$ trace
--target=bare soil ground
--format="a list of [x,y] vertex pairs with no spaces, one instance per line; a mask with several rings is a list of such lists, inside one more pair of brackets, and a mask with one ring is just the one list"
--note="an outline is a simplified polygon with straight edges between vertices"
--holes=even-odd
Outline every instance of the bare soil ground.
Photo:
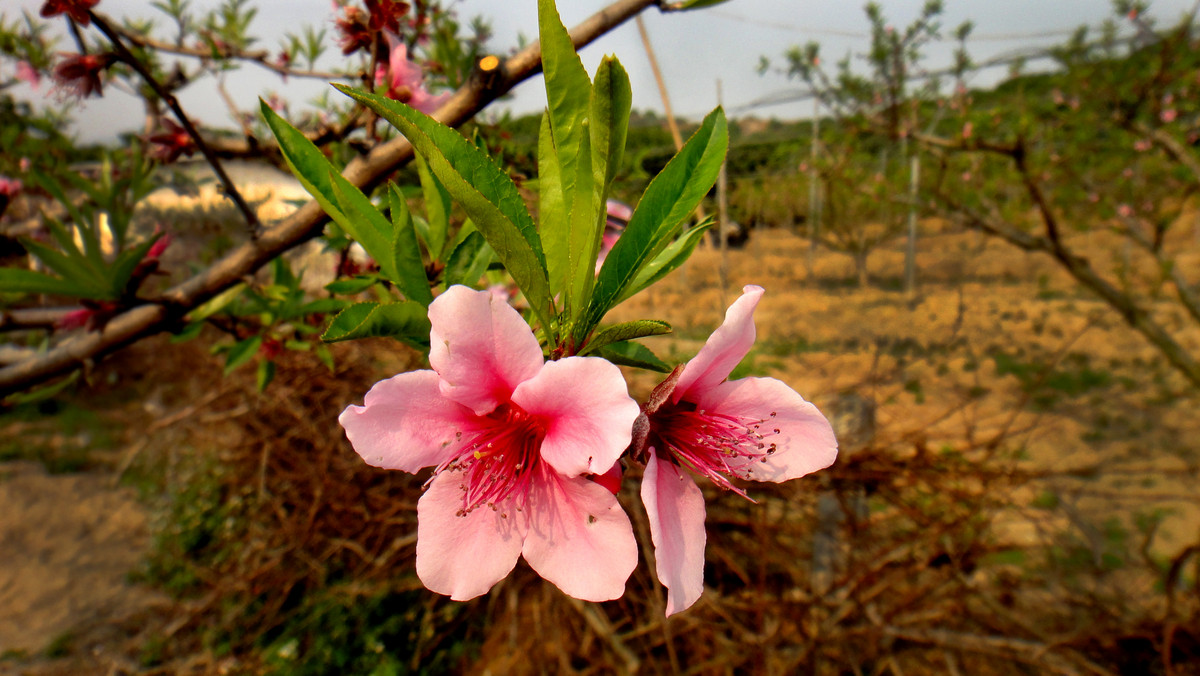
[[[621,307],[612,319],[666,318],[677,334],[647,341],[661,356],[684,360],[697,350],[744,284],[762,284],[768,291],[758,311],[759,342],[740,371],[782,378],[837,419],[851,418],[842,442],[846,457],[865,447],[901,452],[983,452],[1044,476],[1009,496],[1013,509],[999,524],[999,531],[1014,544],[1032,544],[1073,534],[1103,554],[1105,525],[1116,521],[1145,540],[1128,543],[1161,560],[1200,540],[1197,397],[1145,342],[1108,309],[1077,288],[1046,260],[965,233],[933,233],[921,241],[919,294],[910,299],[898,288],[904,262],[898,244],[871,257],[872,287],[857,289],[850,257],[818,251],[811,282],[806,267],[807,243],[787,231],[757,232],[745,249],[730,252],[725,263],[713,249],[700,250],[686,269]],[[137,643],[148,625],[164,622],[162,596],[128,580],[148,549],[148,506],[115,480],[115,470],[136,446],[148,425],[202,397],[212,378],[185,378],[197,361],[168,370],[167,403],[152,408],[131,397],[108,451],[91,456],[86,471],[50,475],[29,457],[0,464],[0,653],[0,674],[137,673]],[[140,359],[173,358],[164,340],[130,348]],[[30,421],[0,422],[0,438],[21,439],[30,433]],[[657,379],[638,374],[632,388],[643,395]],[[1138,530],[1138,517],[1159,514],[1149,533]],[[1200,351],[1200,335],[1190,328],[1184,335],[1190,347]],[[1164,304],[1163,317],[1174,326],[1185,326]],[[112,413],[84,393],[81,404]],[[1104,242],[1096,242],[1095,256],[1111,256]]]

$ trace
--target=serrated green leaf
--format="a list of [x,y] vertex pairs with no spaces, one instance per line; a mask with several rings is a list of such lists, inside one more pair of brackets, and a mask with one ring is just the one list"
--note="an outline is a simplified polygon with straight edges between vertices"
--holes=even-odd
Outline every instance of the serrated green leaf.
[[585,123],[584,134],[580,139],[573,193],[567,193],[571,198],[571,208],[568,220],[568,279],[565,308],[570,320],[573,324],[586,309],[595,278],[597,257],[604,226],[605,214],[600,205],[599,186],[595,185],[591,155],[590,140]]
[[[345,299],[323,298],[311,301],[302,305],[296,313],[299,317],[313,314],[323,314],[335,312],[339,312],[352,303]],[[296,330],[302,330],[299,326]]]
[[549,119],[555,142],[555,147],[562,173],[563,194],[572,196],[581,139],[586,132],[583,125],[588,112],[591,89],[591,81],[552,0],[538,0],[539,31]]
[[638,275],[628,286],[626,291],[618,301],[620,303],[658,281],[687,261],[703,238],[704,234],[715,225],[715,221],[709,221],[693,227],[676,239],[640,270]]
[[263,336],[259,335],[255,335],[235,343],[228,351],[226,355],[226,363],[224,369],[225,375],[228,375],[237,368],[252,359],[259,349],[263,341]]
[[426,307],[432,302],[433,298],[412,219],[405,198],[396,185],[391,183],[388,190],[389,206],[391,211],[393,232],[392,257],[397,277],[394,281],[406,297],[417,302]]
[[274,378],[276,371],[276,365],[274,361],[268,360],[263,360],[259,362],[256,376],[257,390],[262,393]]
[[378,281],[378,277],[374,275],[361,275],[346,279],[339,279],[325,285],[324,289],[332,294],[341,295],[354,295],[361,293],[369,288]]
[[[262,101],[260,106],[264,118],[279,143],[280,149],[293,174],[333,220],[352,238],[358,242],[380,265],[382,273],[390,279],[395,272],[392,254],[392,227],[388,221],[359,189],[343,177],[316,145]],[[350,215],[343,210],[348,207],[354,212]]]
[[596,355],[602,357],[615,364],[627,366],[664,373],[669,373],[673,368],[657,357],[650,349],[639,343],[633,342],[618,342],[609,344],[597,350]]
[[475,231],[468,234],[451,252],[448,258],[444,274],[446,287],[460,284],[472,287],[476,287],[480,279],[486,271],[488,266],[495,258],[495,253],[480,232]]
[[426,308],[413,301],[404,301],[397,303],[361,303],[349,306],[336,316],[320,339],[326,342],[335,342],[370,337],[390,337],[403,341],[421,349],[428,349],[430,326]]
[[76,282],[34,271],[20,268],[6,268],[0,268],[0,291],[11,293],[25,293],[63,295],[86,298],[92,298],[92,287],[80,285]]
[[707,116],[702,124],[680,151],[649,184],[624,232],[607,256],[599,274],[586,318],[577,324],[577,337],[587,334],[623,296],[644,267],[669,245],[683,220],[692,212],[715,182],[728,145],[728,134],[723,110],[718,108]]
[[425,155],[431,170],[463,208],[492,247],[522,290],[542,324],[548,327],[554,314],[554,303],[549,291],[545,259],[536,228],[513,181],[483,153],[455,131],[402,103],[340,85],[334,84],[337,89],[376,112],[402,132],[419,152]]
[[659,320],[638,320],[617,324],[597,331],[578,354],[584,356],[595,352],[612,343],[623,342],[643,337],[670,333],[672,329],[669,323]]
[[449,193],[429,168],[428,164],[421,155],[415,155],[418,174],[424,197],[426,230],[422,235],[431,259],[435,261],[442,261],[445,254],[445,247],[449,229],[449,221],[452,205]]

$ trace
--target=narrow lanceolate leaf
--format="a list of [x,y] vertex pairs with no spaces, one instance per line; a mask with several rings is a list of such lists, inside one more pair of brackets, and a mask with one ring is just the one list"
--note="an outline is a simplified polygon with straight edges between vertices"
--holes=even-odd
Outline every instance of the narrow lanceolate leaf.
[[580,323],[580,330],[590,329],[620,300],[644,267],[670,244],[684,219],[692,212],[715,182],[728,145],[728,134],[723,110],[718,108],[707,116],[702,124],[680,151],[649,184],[624,232],[606,258],[598,277],[586,320]]
[[371,337],[390,337],[400,340],[420,349],[428,349],[430,325],[426,308],[413,301],[404,301],[397,303],[359,303],[348,307],[336,316],[320,339],[326,342],[332,342]]
[[706,232],[716,224],[710,220],[691,228],[675,240],[652,260],[643,266],[636,278],[630,283],[618,302],[619,303],[655,283],[680,266],[690,257]]
[[672,329],[669,323],[659,320],[639,320],[617,324],[598,331],[578,354],[582,356],[591,354],[613,343],[623,342],[643,337],[670,333]]
[[426,161],[420,154],[415,157],[425,204],[427,229],[423,235],[431,260],[442,261],[445,254],[445,246],[448,234],[450,213],[452,205],[450,195],[430,170]]
[[21,268],[6,268],[0,268],[0,292],[63,295],[88,298],[93,297],[93,291],[90,287],[81,285],[76,282]]
[[399,129],[428,161],[431,170],[474,222],[520,287],[544,326],[549,326],[554,309],[547,278],[546,262],[536,228],[515,185],[510,178],[481,151],[455,131],[402,103],[340,85],[333,86],[373,110]]
[[59,274],[62,278],[78,287],[82,297],[104,299],[112,299],[113,293],[106,283],[100,271],[94,270],[91,264],[78,251],[67,249],[75,255],[65,254],[35,240],[22,238],[22,245],[48,268]]
[[486,271],[488,266],[495,258],[495,254],[484,238],[477,230],[469,234],[453,248],[447,259],[444,275],[447,288],[457,284],[475,287]]
[[163,233],[158,233],[135,247],[122,251],[116,258],[109,269],[109,278],[114,289],[119,293],[124,290],[138,264],[144,260],[151,247],[159,240]]
[[591,136],[592,163],[596,184],[602,187],[601,196],[606,197],[616,173],[620,167],[626,144],[632,97],[630,82],[627,73],[616,58],[610,56],[603,59],[597,71],[591,94],[589,132]]
[[562,174],[564,195],[572,195],[581,140],[584,134],[583,123],[588,113],[591,82],[552,0],[539,0],[538,5],[540,43],[547,95],[548,113]]
[[573,324],[586,309],[595,277],[596,260],[603,231],[605,215],[599,204],[600,187],[595,185],[593,178],[590,143],[590,137],[586,134],[588,125],[584,124],[584,134],[580,140],[573,193],[567,193],[571,200],[571,209],[567,223],[569,230],[567,238],[568,248],[568,285],[566,289],[566,311]]
[[633,342],[616,342],[605,346],[599,349],[596,354],[615,364],[629,366],[668,374],[672,370],[671,366],[657,357],[650,349],[639,343]]
[[433,299],[423,261],[412,218],[405,199],[397,185],[390,183],[388,192],[393,231],[392,256],[397,275],[395,282],[407,297],[427,307]]
[[[392,258],[392,228],[387,220],[358,188],[344,178],[317,147],[298,130],[272,110],[266,103],[261,103],[263,116],[279,143],[281,151],[292,172],[330,217],[367,251],[379,263],[384,274],[388,275],[387,267],[395,268],[389,262]],[[339,201],[335,185],[341,190],[344,202],[358,206],[357,211],[361,212],[357,218],[345,213]]]
[[563,189],[562,168],[560,164],[548,111],[541,119],[538,144],[538,178],[539,198],[538,205],[539,231],[547,261],[550,293],[559,298],[566,287],[569,270],[568,262],[568,210]]

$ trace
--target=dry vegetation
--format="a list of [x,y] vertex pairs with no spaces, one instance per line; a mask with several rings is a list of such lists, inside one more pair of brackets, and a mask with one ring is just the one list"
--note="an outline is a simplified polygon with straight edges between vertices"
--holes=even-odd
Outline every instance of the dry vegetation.
[[[759,342],[738,373],[780,377],[828,411],[841,435],[842,455],[832,469],[788,484],[750,487],[757,504],[709,488],[707,593],[693,610],[662,620],[664,594],[643,560],[620,602],[575,603],[522,565],[485,598],[458,605],[423,590],[414,575],[415,504],[423,479],[364,467],[341,434],[335,416],[379,378],[417,365],[418,356],[383,340],[339,347],[334,375],[309,354],[291,353],[265,395],[256,394],[251,368],[222,380],[218,362],[197,344],[168,348],[160,337],[105,363],[93,380],[116,380],[76,397],[71,404],[125,421],[112,452],[95,463],[118,468],[161,508],[153,551],[140,576],[177,596],[176,604],[148,606],[138,627],[108,639],[111,673],[318,673],[321,667],[352,674],[384,659],[389,674],[416,671],[490,673],[925,673],[1200,674],[1200,600],[1196,590],[1200,540],[1196,394],[1106,308],[1080,292],[1048,262],[929,222],[920,260],[921,292],[912,301],[895,289],[903,267],[898,246],[872,257],[873,287],[857,289],[852,259],[822,251],[810,282],[804,267],[807,243],[784,231],[757,231],[745,250],[730,252],[723,291],[719,253],[702,249],[687,268],[619,310],[620,318],[663,317],[675,324],[677,334],[651,341],[658,354],[684,360],[696,351],[743,283],[762,284],[768,293],[758,311]],[[91,655],[86,631],[36,673],[74,673]],[[645,560],[653,555],[633,481],[621,496],[635,523]],[[646,394],[656,378],[635,375],[634,394]],[[1090,255],[1110,255],[1098,239]]]

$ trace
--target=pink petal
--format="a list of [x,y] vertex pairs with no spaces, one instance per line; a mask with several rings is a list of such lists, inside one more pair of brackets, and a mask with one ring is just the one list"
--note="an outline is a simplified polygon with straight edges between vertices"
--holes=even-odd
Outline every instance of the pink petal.
[[700,351],[687,365],[672,395],[674,403],[684,399],[689,392],[704,390],[715,386],[724,381],[752,347],[756,336],[753,313],[764,292],[762,287],[748,285],[743,288],[743,295],[728,308],[723,324],[711,335]]
[[531,498],[528,530],[522,553],[532,568],[567,594],[578,599],[597,602],[619,598],[624,593],[625,583],[638,561],[637,548],[630,521],[612,493],[586,478],[564,478],[545,466],[542,480],[537,483]]
[[449,92],[434,96],[423,88],[418,89],[412,89],[412,95],[408,103],[408,105],[426,114],[432,114],[444,104],[452,96]]
[[753,478],[760,481],[780,482],[799,477],[831,465],[837,457],[837,443],[831,425],[821,412],[784,383],[773,378],[745,378],[721,384],[713,389],[701,392],[689,400],[702,409],[763,421],[759,430],[764,436],[764,443],[776,443],[777,450],[762,463],[753,466]]
[[416,551],[416,569],[419,577],[428,589],[446,595],[457,601],[464,601],[484,594],[513,570],[521,552],[524,526],[519,512],[502,512],[501,506],[495,511],[486,507],[478,508],[462,517],[456,515],[463,505],[460,483],[461,473],[445,470],[436,477],[418,503],[418,535]]
[[639,413],[638,404],[628,395],[626,383],[619,369],[603,358],[571,357],[546,363],[539,373],[531,379],[520,384],[513,393],[512,401],[530,414],[539,418],[546,429],[546,435],[541,447],[541,457],[561,473],[571,478],[586,473],[601,474],[610,469],[630,443],[633,424]]
[[702,493],[690,476],[682,472],[672,462],[659,460],[655,453],[651,452],[645,470],[641,486],[641,497],[646,508],[655,552],[657,577],[668,590],[666,616],[685,610],[697,601],[703,591],[704,552],[706,542],[704,501]]
[[456,432],[473,430],[475,417],[470,410],[442,396],[439,391],[439,379],[436,373],[426,370],[404,373],[376,383],[366,395],[364,406],[349,405],[338,418],[357,453],[370,465],[415,473],[424,467],[436,466],[453,457],[457,449],[453,443]]
[[464,286],[453,286],[432,302],[429,308],[429,317],[432,325],[429,363],[442,379],[441,394],[484,416],[499,404],[507,401],[518,384],[536,375],[544,363],[541,349],[531,329],[516,310],[486,291],[475,291]]

